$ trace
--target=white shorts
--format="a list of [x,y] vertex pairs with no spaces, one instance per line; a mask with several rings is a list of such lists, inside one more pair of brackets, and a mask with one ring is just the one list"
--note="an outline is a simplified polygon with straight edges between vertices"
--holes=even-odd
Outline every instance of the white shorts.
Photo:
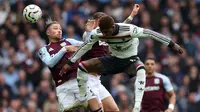
[[104,98],[105,98],[109,96],[111,96],[111,95],[106,88],[102,85],[100,80],[100,76],[97,77],[92,75],[89,75],[88,78],[88,85],[97,97],[100,103]]
[[[87,105],[87,101],[85,102],[80,102],[78,99],[79,95],[79,91],[78,84],[76,79],[71,79],[73,80],[70,80],[57,87],[56,88],[56,92],[58,99],[58,100],[60,107],[60,112],[63,112],[65,110],[69,110],[77,107],[82,106],[86,107]],[[88,91],[88,95],[87,100],[89,100],[93,98],[97,98],[98,97],[94,95],[96,94],[89,92],[91,91]]]

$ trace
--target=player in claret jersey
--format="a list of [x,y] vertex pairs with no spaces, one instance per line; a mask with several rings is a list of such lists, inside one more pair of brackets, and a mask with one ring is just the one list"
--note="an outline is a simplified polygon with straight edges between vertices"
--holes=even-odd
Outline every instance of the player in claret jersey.
[[[73,52],[77,50],[76,46],[80,46],[83,42],[77,41],[73,39],[69,39],[61,40],[62,32],[62,30],[60,24],[56,21],[52,21],[50,18],[47,22],[46,29],[46,33],[49,39],[49,44],[39,50],[38,54],[40,58],[49,68],[52,74],[52,76],[55,82],[56,88],[56,92],[60,106],[60,110],[61,112],[66,111],[72,111],[70,110],[79,106],[86,106],[87,102],[81,102],[83,101],[79,99],[79,91],[77,82],[76,77],[77,79],[77,71],[78,63],[74,63],[69,71],[62,75],[59,75],[59,73],[65,63],[71,55]],[[88,102],[88,104],[91,111],[99,112],[101,110],[101,106],[95,95],[92,91],[88,90],[87,93],[89,94],[87,98],[86,99]]]
[[[141,28],[134,25],[129,24],[117,23],[115,24],[113,18],[107,15],[100,18],[99,23],[99,27],[92,31],[90,35],[88,40],[80,47],[74,55],[70,57],[70,60],[68,60],[66,65],[61,70],[60,74],[67,72],[76,61],[88,51],[89,51],[96,42],[100,40],[105,41],[109,46],[112,56],[106,56],[97,58],[93,58],[79,63],[79,67],[77,75],[77,79],[79,87],[79,91],[82,98],[87,97],[87,92],[86,94],[87,87],[86,87],[88,79],[88,73],[109,74],[114,74],[122,72],[128,73],[126,74],[130,75],[136,75],[135,88],[136,86],[135,93],[135,103],[133,111],[135,112],[139,112],[141,107],[141,103],[144,91],[146,77],[143,63],[142,63],[137,55],[138,53],[137,49],[138,49],[139,42],[138,38],[152,38],[159,41],[164,44],[168,46],[172,50],[178,53],[182,54],[182,48],[170,39],[163,35],[148,29]],[[134,71],[132,70],[136,70],[136,74]]]
[[[146,83],[145,90],[142,102],[142,107],[141,112],[171,112],[174,110],[174,106],[176,101],[176,96],[172,86],[170,82],[169,78],[164,75],[155,72],[155,59],[153,58],[147,58],[145,62],[146,78]],[[166,97],[166,93],[169,98],[169,105],[167,109],[165,108],[164,103]]]
[[[100,102],[102,103],[104,111],[107,112],[114,112],[119,111],[117,105],[111,95],[101,83],[100,78],[100,76],[96,74],[96,75],[93,74],[88,76],[88,84],[96,95],[98,96]],[[106,56],[109,54],[108,46],[107,43],[106,43],[102,41],[99,41],[95,43],[90,51],[89,51],[81,57],[81,61],[84,61],[92,58]],[[90,19],[86,24],[86,32],[84,32],[83,38],[86,42],[89,38],[86,38],[86,35],[90,34],[90,32],[94,29],[98,27],[98,23],[100,18],[106,15],[106,14],[102,12],[98,12],[93,15],[93,20]],[[135,15],[137,15],[139,8],[139,4],[135,4],[133,9],[130,15],[124,22],[125,23],[130,23],[133,19]]]

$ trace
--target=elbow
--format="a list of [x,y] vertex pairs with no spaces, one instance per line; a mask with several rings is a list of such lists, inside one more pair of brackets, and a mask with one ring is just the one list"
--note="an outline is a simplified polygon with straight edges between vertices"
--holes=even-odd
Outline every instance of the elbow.
[[173,97],[175,100],[176,102],[176,94],[174,92]]
[[53,68],[55,65],[51,62],[50,61],[45,63],[48,67]]
[[176,102],[176,95],[174,91],[170,96],[170,100],[171,99]]

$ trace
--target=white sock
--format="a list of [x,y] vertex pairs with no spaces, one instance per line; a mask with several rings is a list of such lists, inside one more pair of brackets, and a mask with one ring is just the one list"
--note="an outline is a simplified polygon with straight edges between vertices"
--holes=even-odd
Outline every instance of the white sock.
[[79,87],[80,96],[85,96],[86,95],[87,87],[88,75],[89,74],[85,72],[80,69],[78,69],[77,76],[78,87]]
[[140,107],[141,105],[142,100],[144,92],[144,91],[146,80],[145,70],[143,69],[139,69],[141,70],[138,70],[136,74],[135,87],[135,103],[134,107]]

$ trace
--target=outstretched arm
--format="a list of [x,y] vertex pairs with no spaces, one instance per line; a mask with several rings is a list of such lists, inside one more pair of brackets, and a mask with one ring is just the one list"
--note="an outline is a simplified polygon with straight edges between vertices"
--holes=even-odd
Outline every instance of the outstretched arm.
[[46,48],[47,47],[43,47],[39,50],[38,54],[39,58],[43,61],[41,62],[45,63],[48,67],[52,67],[51,68],[55,66],[62,57],[66,52],[66,50],[64,46],[59,52],[54,55],[51,56],[48,52]]
[[89,34],[89,39],[84,42],[79,48],[69,59],[66,63],[66,66],[65,64],[59,74],[61,76],[67,72],[71,67],[70,66],[74,63],[80,58],[82,57],[80,56],[82,56],[88,51],[92,48],[92,46],[100,39],[97,37],[93,36],[93,35],[92,31],[90,36]]
[[125,20],[123,23],[125,23],[130,24],[133,19],[137,14],[139,10],[140,7],[139,4],[135,4],[133,9],[129,17],[126,19]]
[[39,50],[38,55],[39,57],[42,61],[44,63],[49,67],[52,67],[50,68],[54,67],[63,56],[66,52],[73,52],[77,51],[79,45],[68,45],[64,47],[63,47],[60,51],[53,55],[50,55],[46,48],[47,47],[43,47]]
[[138,27],[134,25],[133,26],[132,37],[135,38],[146,38],[150,37],[168,46],[170,49],[179,53],[182,54],[183,52],[182,48],[177,44],[174,42],[169,38],[157,32],[153,31],[149,29],[145,29],[140,27]]

